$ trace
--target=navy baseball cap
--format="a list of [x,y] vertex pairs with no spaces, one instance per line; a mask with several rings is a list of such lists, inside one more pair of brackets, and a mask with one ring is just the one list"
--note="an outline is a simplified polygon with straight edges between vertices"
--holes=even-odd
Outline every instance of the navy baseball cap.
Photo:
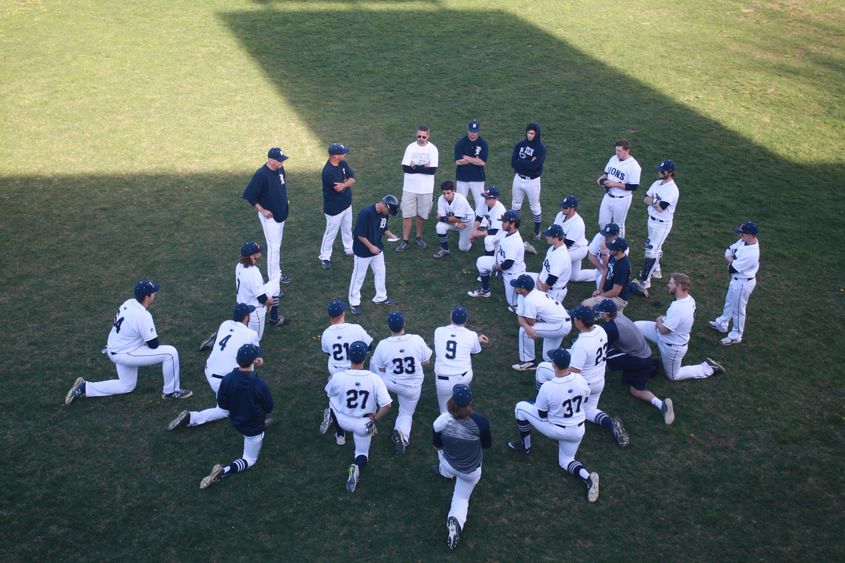
[[467,309],[462,306],[457,305],[453,307],[451,311],[451,319],[454,324],[460,325],[466,323],[468,319],[468,313]]
[[592,308],[582,305],[580,305],[573,310],[573,317],[585,323],[595,323],[595,315]]
[[363,363],[369,350],[369,346],[363,341],[356,341],[349,345],[348,356],[349,360],[354,364],[359,364]]
[[481,193],[485,199],[500,198],[500,190],[495,186],[491,186],[485,191]]
[[552,237],[563,239],[564,235],[561,225],[555,223],[555,224],[550,225],[547,229],[542,232],[543,236]]
[[658,173],[663,172],[675,172],[676,168],[675,163],[671,160],[664,160],[657,165],[656,170]]
[[243,320],[244,317],[250,314],[255,311],[255,306],[249,305],[243,303],[239,303],[234,306],[233,310],[232,319],[239,322]]
[[518,277],[510,281],[510,285],[515,288],[522,288],[530,291],[534,289],[535,285],[534,281],[532,277],[526,274],[523,274]]
[[262,249],[260,244],[256,242],[252,241],[248,241],[243,244],[240,251],[242,257],[247,257],[257,253],[261,252]]
[[508,210],[501,216],[500,220],[505,221],[512,222],[520,220],[520,216],[518,211],[514,210]]
[[390,329],[394,332],[398,332],[404,328],[405,322],[404,318],[401,312],[393,311],[387,315],[387,324]]
[[350,152],[349,148],[340,143],[334,143],[328,146],[328,155],[335,155],[346,154]]
[[160,285],[153,282],[149,280],[144,279],[139,281],[134,288],[134,294],[137,301],[142,301],[144,297],[154,294],[160,290]]
[[608,250],[615,251],[624,251],[628,250],[628,243],[623,237],[619,237],[615,239],[606,243]]
[[555,366],[561,369],[569,367],[571,359],[570,353],[564,348],[561,348],[553,350],[549,353],[549,357]]
[[608,223],[599,233],[605,237],[606,237],[619,235],[620,231],[620,227],[614,223]]
[[746,221],[739,226],[736,230],[736,233],[743,234],[747,234],[756,235],[758,232],[758,226],[755,222],[751,221]]
[[578,202],[577,198],[573,195],[568,195],[558,203],[560,207],[565,209],[572,208],[578,208]]
[[472,391],[466,384],[456,384],[453,388],[451,397],[453,401],[457,406],[462,407],[468,406],[472,400]]
[[278,147],[273,147],[268,152],[268,158],[278,161],[282,162],[288,159],[289,157],[285,155],[282,149]]
[[342,301],[338,300],[332,300],[328,305],[327,310],[329,317],[333,318],[337,317],[343,313],[346,309],[346,303]]
[[480,129],[480,122],[477,120],[473,119],[468,122],[467,126],[467,130],[470,132],[478,132]]
[[618,309],[616,304],[613,300],[609,299],[605,299],[594,306],[593,309],[594,313],[601,313],[612,314],[616,313]]
[[253,344],[244,344],[238,350],[236,358],[237,363],[242,366],[245,364],[249,365],[256,359],[262,356],[262,353],[260,347]]

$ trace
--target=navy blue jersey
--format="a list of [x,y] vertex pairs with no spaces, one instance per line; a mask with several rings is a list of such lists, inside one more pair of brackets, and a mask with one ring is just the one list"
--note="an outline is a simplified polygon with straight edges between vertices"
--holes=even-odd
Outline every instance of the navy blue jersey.
[[541,132],[538,124],[532,123],[526,129],[526,134],[529,129],[534,130],[536,134],[532,142],[524,139],[515,145],[512,155],[511,165],[515,172],[517,174],[531,178],[536,178],[542,175],[544,162],[546,157],[546,148],[541,141]]
[[365,244],[358,239],[359,236],[367,238],[371,244],[383,250],[382,236],[388,228],[387,221],[387,217],[379,214],[376,209],[376,203],[365,207],[359,212],[353,232],[354,239],[353,244],[353,251],[356,256],[367,258],[374,255]]
[[338,166],[332,166],[331,161],[327,161],[322,172],[322,185],[324,202],[323,209],[324,213],[328,215],[336,215],[344,211],[352,205],[352,192],[350,187],[345,188],[342,192],[335,191],[334,187],[336,182],[344,182],[350,178],[355,178],[354,172],[346,161],[344,160],[339,162]]
[[252,206],[258,204],[272,212],[274,220],[278,223],[285,221],[288,217],[289,210],[288,205],[288,196],[286,190],[286,174],[283,166],[274,172],[266,164],[257,170],[242,194],[243,199],[247,200]]
[[606,279],[602,290],[606,292],[613,288],[614,285],[621,285],[622,289],[618,297],[628,302],[629,296],[630,264],[627,256],[623,256],[623,258],[618,260],[611,255],[608,262],[608,270]]
[[[467,136],[465,136],[455,144],[455,161],[460,160],[465,155],[479,158],[486,162],[488,158],[488,143],[479,136],[475,141],[471,141]],[[456,180],[470,182],[483,181],[486,179],[484,167],[472,164],[456,165]]]
[[267,384],[253,371],[242,371],[236,368],[224,377],[220,384],[218,391],[217,403],[221,408],[229,411],[229,418],[234,427],[245,436],[255,436],[261,434],[265,428],[265,417],[274,409],[274,402]]

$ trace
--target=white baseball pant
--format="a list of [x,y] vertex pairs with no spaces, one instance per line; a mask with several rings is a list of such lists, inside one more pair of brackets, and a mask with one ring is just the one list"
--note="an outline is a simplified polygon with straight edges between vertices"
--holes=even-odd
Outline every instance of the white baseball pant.
[[372,301],[375,302],[381,302],[387,299],[386,282],[386,270],[383,251],[373,257],[364,257],[354,256],[354,264],[349,288],[348,299],[350,305],[359,306],[361,302],[361,289],[367,274],[368,268],[372,268],[376,293]]
[[654,321],[636,321],[635,324],[639,330],[648,341],[657,344],[666,377],[672,381],[707,378],[713,374],[713,369],[705,362],[698,364],[682,367],[681,363],[688,350],[688,344],[680,345],[668,344],[660,333]]
[[543,384],[544,383],[554,378],[555,373],[553,364],[549,361],[542,361],[537,367],[535,371],[535,386],[538,391]]
[[628,211],[631,205],[632,199],[632,195],[629,193],[623,196],[616,196],[606,193],[601,202],[599,214],[599,228],[601,229],[609,223],[616,223],[620,228],[620,236],[624,237],[625,233],[625,223]]
[[728,336],[733,339],[741,340],[743,335],[746,318],[746,309],[749,298],[756,286],[756,278],[749,279],[735,274],[732,274],[725,300],[723,312],[715,321],[719,329],[723,331],[727,330],[732,320],[732,328]]
[[484,188],[485,181],[475,182],[456,181],[456,191],[467,198],[469,192],[471,192],[473,197],[473,209],[476,209],[485,201],[482,195]]
[[420,398],[421,392],[421,384],[417,385],[404,383],[400,381],[396,381],[386,375],[382,377],[389,392],[397,395],[399,406],[394,428],[400,431],[409,442],[411,433],[413,416]]
[[351,206],[336,215],[332,215],[324,214],[326,219],[326,228],[322,240],[319,260],[331,260],[333,249],[333,245],[337,235],[338,231],[340,231],[345,254],[351,255],[353,251],[352,220],[352,208]]
[[337,412],[332,409],[338,424],[344,431],[353,433],[355,448],[355,458],[361,455],[368,458],[372,438],[367,431],[367,424],[371,419],[368,417],[355,417]]
[[264,432],[255,436],[249,436],[243,435],[244,439],[244,444],[242,458],[247,462],[247,468],[254,466],[257,462],[262,448]]
[[447,403],[452,395],[453,387],[458,384],[464,384],[470,386],[473,378],[473,373],[471,370],[461,374],[449,375],[439,374],[435,374],[436,393],[440,414],[447,412]]
[[550,439],[558,441],[558,461],[561,468],[567,470],[570,463],[575,460],[575,456],[585,432],[585,427],[583,422],[569,426],[561,425],[540,417],[536,406],[526,401],[521,401],[516,404],[514,412],[517,423],[528,423],[535,429]]
[[647,225],[648,237],[645,243],[645,250],[644,255],[646,259],[653,259],[654,263],[645,276],[644,281],[649,281],[653,272],[660,272],[660,259],[663,254],[662,248],[672,228],[672,221],[666,221],[649,216]]
[[115,364],[118,379],[98,382],[86,382],[85,393],[86,397],[93,397],[108,396],[128,393],[134,390],[137,384],[138,367],[162,364],[163,383],[163,393],[168,394],[180,388],[180,379],[179,374],[180,368],[178,352],[172,345],[160,345],[154,349],[144,346],[130,352],[113,354],[107,351],[108,358]]
[[500,229],[495,235],[486,235],[484,238],[484,246],[486,252],[495,252],[500,242],[505,236],[507,234],[504,230]]
[[450,465],[443,455],[438,449],[439,467],[439,471],[441,475],[450,479],[454,478],[455,482],[455,486],[448,517],[455,517],[463,530],[467,517],[469,500],[474,489],[481,477],[482,469],[480,466],[470,473],[463,473],[456,470]]
[[571,261],[571,268],[570,281],[575,282],[586,282],[595,280],[598,270],[594,269],[588,269],[582,270],[581,265],[583,259],[587,256],[588,250],[588,246],[579,246],[569,248],[569,253]]
[[254,311],[249,316],[248,327],[257,333],[259,342],[262,338],[264,333],[267,309],[265,305],[258,305]]
[[[532,328],[537,332],[537,337],[543,339],[543,350],[542,359],[547,358],[547,354],[552,350],[559,348],[562,341],[571,328],[571,321],[562,321],[553,323],[543,322],[536,322]],[[535,340],[529,337],[524,328],[520,325],[519,332],[519,354],[520,362],[535,361]]]
[[[510,280],[515,278],[525,272],[523,271],[516,273],[509,273],[513,268],[510,270],[502,271],[501,274],[504,286],[504,294],[508,305],[515,308],[517,303],[517,296],[516,289],[510,285]],[[490,276],[496,263],[495,256],[485,256],[478,257],[476,263],[477,269],[480,275],[485,276]]]
[[605,386],[605,378],[603,377],[596,380],[587,382],[591,392],[590,396],[584,404],[584,409],[587,420],[593,423],[597,423],[596,421],[598,416],[604,412],[598,408],[601,395]]
[[[229,411],[221,408],[217,404],[216,406],[200,411],[190,411],[189,426],[197,426],[225,418],[229,416]],[[222,378],[206,372],[205,376],[216,397]]]
[[[270,279],[280,279],[282,274],[281,265],[281,247],[284,231],[285,221],[278,223],[273,219],[269,219],[259,212],[258,216],[265,236],[266,246],[268,277]],[[275,294],[267,297],[278,297],[281,291],[277,289]]]
[[457,225],[438,221],[435,226],[436,233],[440,237],[447,236],[450,231],[455,231],[459,233],[459,239],[458,248],[463,252],[469,251],[472,245],[470,237],[473,229],[473,221],[462,223],[466,226],[463,230],[459,229]]
[[[559,303],[563,304],[563,302],[568,292],[568,288],[564,286],[560,288],[551,287],[546,293],[555,300]],[[539,273],[531,272],[524,272],[531,277],[535,281],[535,287],[539,278]]]
[[533,217],[541,217],[541,211],[540,197],[541,189],[541,182],[540,177],[532,179],[522,177],[515,173],[512,184],[512,209],[517,211],[521,210],[522,204],[525,197],[528,198],[529,204]]

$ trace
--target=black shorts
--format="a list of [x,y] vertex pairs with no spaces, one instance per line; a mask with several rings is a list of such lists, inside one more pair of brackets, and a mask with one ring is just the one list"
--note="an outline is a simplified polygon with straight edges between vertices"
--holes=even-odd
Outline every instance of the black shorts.
[[652,371],[653,363],[651,358],[639,358],[626,355],[622,355],[607,361],[608,368],[614,371],[622,371],[622,382],[633,387],[638,390],[642,391],[647,389],[648,384]]

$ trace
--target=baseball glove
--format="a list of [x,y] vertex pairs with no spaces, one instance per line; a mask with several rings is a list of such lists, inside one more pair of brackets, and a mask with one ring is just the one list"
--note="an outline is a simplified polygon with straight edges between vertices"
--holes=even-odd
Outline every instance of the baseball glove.
[[374,420],[367,421],[366,428],[367,433],[369,436],[373,436],[377,434],[377,428],[376,424]]

